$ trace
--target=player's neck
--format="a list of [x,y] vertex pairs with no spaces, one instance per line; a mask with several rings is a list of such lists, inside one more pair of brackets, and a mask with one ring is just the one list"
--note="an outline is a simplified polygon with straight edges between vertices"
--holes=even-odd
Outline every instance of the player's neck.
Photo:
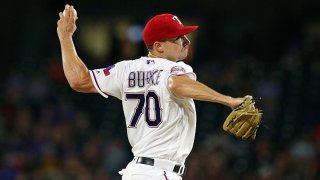
[[149,52],[147,56],[153,58],[162,58],[162,57],[152,54],[149,50]]
[[166,59],[170,61],[174,61],[169,59],[169,58],[164,57],[160,55],[156,55],[152,53],[151,54],[150,50],[147,56],[153,58],[159,58]]

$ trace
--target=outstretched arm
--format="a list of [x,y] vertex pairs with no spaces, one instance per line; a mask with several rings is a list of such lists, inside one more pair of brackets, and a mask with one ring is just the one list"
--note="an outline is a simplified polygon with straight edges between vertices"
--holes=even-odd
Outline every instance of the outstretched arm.
[[57,32],[59,39],[61,48],[63,64],[64,73],[66,77],[71,88],[79,92],[97,92],[91,80],[89,72],[86,66],[77,54],[72,37],[72,36],[76,29],[76,25],[77,15],[76,11],[73,6],[66,5],[64,11],[59,13],[60,18],[57,24]]
[[233,109],[234,108],[238,106],[243,102],[244,98],[235,98],[228,96],[222,94],[197,81],[193,80],[186,76],[171,76],[169,80],[169,87],[172,93],[179,96],[190,98],[197,100],[204,101],[214,102],[226,105]]

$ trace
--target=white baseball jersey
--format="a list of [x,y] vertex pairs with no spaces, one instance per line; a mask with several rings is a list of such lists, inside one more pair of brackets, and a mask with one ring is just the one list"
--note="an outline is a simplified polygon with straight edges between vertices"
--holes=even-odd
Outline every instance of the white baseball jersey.
[[184,74],[195,80],[196,76],[190,66],[182,62],[173,62],[165,59],[159,58],[141,57],[140,59],[124,61],[119,62],[114,65],[101,69],[91,70],[90,73],[94,86],[101,95],[105,97],[109,95],[116,97],[122,101],[123,108],[126,122],[128,138],[131,145],[134,156],[157,158],[165,159],[173,161],[177,163],[184,163],[193,146],[195,136],[196,122],[196,112],[194,103],[192,99],[188,98],[179,97],[171,93],[168,87],[168,80],[170,76]]

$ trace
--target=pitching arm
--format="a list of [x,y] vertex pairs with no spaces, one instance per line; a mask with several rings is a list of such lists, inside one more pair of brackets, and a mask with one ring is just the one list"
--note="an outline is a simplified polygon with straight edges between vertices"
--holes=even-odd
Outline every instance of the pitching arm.
[[76,25],[77,15],[76,11],[72,6],[66,5],[63,14],[61,11],[59,14],[60,18],[57,24],[57,31],[60,42],[62,57],[64,73],[66,77],[71,88],[79,92],[97,92],[91,80],[89,72],[86,66],[77,54],[72,37],[72,36],[76,29]]

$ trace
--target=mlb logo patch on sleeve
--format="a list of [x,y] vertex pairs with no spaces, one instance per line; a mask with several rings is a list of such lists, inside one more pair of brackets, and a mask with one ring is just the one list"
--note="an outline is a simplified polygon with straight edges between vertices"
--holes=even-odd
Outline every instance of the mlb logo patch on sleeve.
[[104,69],[103,70],[105,76],[111,75],[110,74],[110,70],[116,66],[114,65],[110,65],[112,66],[109,66]]
[[175,75],[184,74],[186,73],[186,71],[183,67],[179,66],[175,66],[173,67],[172,67],[170,71],[171,73],[171,74]]
[[155,61],[153,60],[147,59],[146,62],[148,64],[155,64]]

